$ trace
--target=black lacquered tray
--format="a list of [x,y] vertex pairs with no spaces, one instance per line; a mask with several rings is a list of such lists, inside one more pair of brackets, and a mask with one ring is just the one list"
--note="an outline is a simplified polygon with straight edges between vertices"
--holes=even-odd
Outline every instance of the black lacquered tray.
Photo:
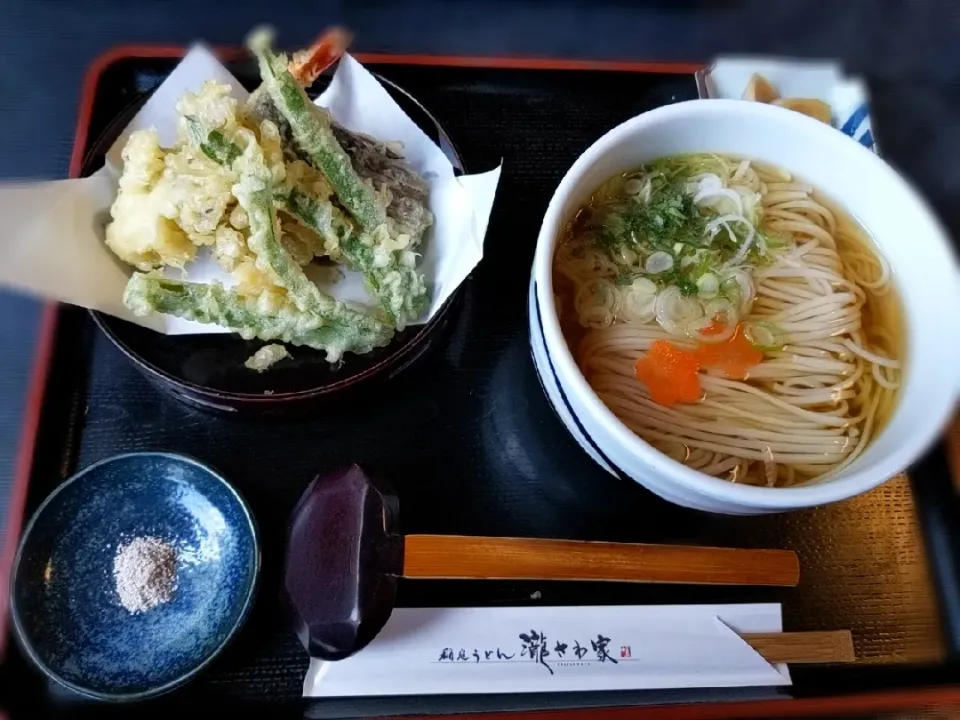
[[[770,717],[804,708],[870,708],[960,696],[960,674],[950,662],[957,648],[956,503],[944,454],[938,448],[911,472],[865,496],[840,505],[779,516],[731,519],[670,506],[634,484],[617,481],[598,468],[568,435],[543,396],[530,357],[525,307],[530,265],[542,213],[563,173],[584,149],[610,127],[648,108],[697,97],[693,66],[677,66],[366,56],[378,73],[415,97],[446,128],[470,172],[505,164],[482,263],[462,289],[441,342],[414,366],[389,382],[325,402],[304,418],[247,418],[213,414],[184,404],[156,387],[97,329],[88,313],[71,307],[52,310],[26,439],[22,477],[26,515],[69,473],[105,457],[131,450],[168,450],[191,454],[214,465],[236,484],[253,508],[263,536],[263,575],[256,607],[237,641],[195,682],[159,701],[125,709],[94,706],[49,687],[9,641],[0,676],[15,691],[9,706],[16,716],[148,716],[181,712],[279,717],[324,717],[634,706],[624,717],[663,717],[655,706],[674,702],[671,717]],[[312,477],[356,460],[391,480],[399,494],[404,532],[491,535],[792,548],[800,554],[803,581],[798,589],[774,590],[557,583],[401,582],[400,606],[525,605],[534,619],[539,605],[782,601],[787,630],[852,629],[860,662],[850,667],[794,669],[795,686],[782,692],[749,690],[399,698],[311,701],[300,698],[307,658],[282,613],[278,597],[287,517]],[[177,62],[176,49],[142,48],[116,51],[91,70],[79,124],[74,171],[112,119],[164,79]],[[230,67],[243,82],[256,82],[252,65],[239,60]],[[863,697],[832,705],[834,695]]]

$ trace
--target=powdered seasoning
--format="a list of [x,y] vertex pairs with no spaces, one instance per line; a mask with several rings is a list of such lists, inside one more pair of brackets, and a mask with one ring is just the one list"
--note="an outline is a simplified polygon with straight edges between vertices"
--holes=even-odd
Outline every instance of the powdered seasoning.
[[126,543],[120,545],[114,558],[113,573],[117,593],[121,603],[128,612],[136,614],[148,611],[159,605],[169,601],[177,585],[177,554],[174,548],[157,537],[137,537]]

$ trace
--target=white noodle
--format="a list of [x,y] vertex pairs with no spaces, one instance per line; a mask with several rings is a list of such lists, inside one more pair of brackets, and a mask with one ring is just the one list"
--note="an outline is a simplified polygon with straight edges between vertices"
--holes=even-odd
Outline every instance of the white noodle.
[[[622,293],[610,281],[616,269],[572,241],[572,248],[557,250],[556,271],[573,281],[581,324],[591,327],[574,350],[581,368],[596,393],[629,428],[671,457],[703,472],[736,482],[765,486],[785,486],[831,476],[851,463],[874,437],[880,412],[890,412],[900,383],[901,365],[895,358],[893,336],[883,327],[875,326],[863,308],[888,292],[892,285],[889,265],[842,224],[847,222],[816,198],[810,185],[794,181],[787,172],[760,164],[737,160],[720,163],[725,169],[724,183],[761,193],[762,232],[788,242],[774,261],[757,268],[743,267],[752,275],[756,295],[743,320],[773,322],[784,332],[786,347],[766,354],[764,361],[752,368],[748,381],[733,380],[705,371],[699,377],[705,395],[702,402],[665,407],[653,401],[645,384],[636,379],[634,363],[657,340],[668,340],[680,349],[693,350],[694,341],[670,335],[654,320],[637,324],[617,317],[618,301],[610,295]],[[708,227],[717,228],[731,221],[747,222],[741,217],[713,217]],[[752,225],[741,250],[751,243]],[[738,252],[738,263],[747,256]]]

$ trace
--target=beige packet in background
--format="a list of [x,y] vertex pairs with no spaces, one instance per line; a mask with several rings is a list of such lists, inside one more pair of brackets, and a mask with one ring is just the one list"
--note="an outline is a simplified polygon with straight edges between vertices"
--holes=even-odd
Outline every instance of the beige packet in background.
[[775,104],[810,115],[833,126],[875,152],[879,153],[873,131],[866,85],[861,79],[845,75],[838,63],[756,57],[720,57],[707,68],[696,73],[700,98],[741,99]]

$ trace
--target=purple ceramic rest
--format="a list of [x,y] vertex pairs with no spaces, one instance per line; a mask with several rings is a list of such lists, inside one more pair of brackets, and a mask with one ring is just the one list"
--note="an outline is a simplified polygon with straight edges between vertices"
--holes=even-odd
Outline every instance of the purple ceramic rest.
[[794,586],[800,579],[796,554],[780,550],[754,550],[541,539],[498,538],[416,535],[402,537],[398,531],[398,501],[385,485],[368,477],[356,464],[343,471],[314,480],[298,504],[292,520],[285,574],[285,590],[296,614],[297,633],[311,656],[328,660],[341,660],[368,644],[388,620],[394,604],[398,575],[410,578],[438,578],[570,580],[595,580],[697,584]]

